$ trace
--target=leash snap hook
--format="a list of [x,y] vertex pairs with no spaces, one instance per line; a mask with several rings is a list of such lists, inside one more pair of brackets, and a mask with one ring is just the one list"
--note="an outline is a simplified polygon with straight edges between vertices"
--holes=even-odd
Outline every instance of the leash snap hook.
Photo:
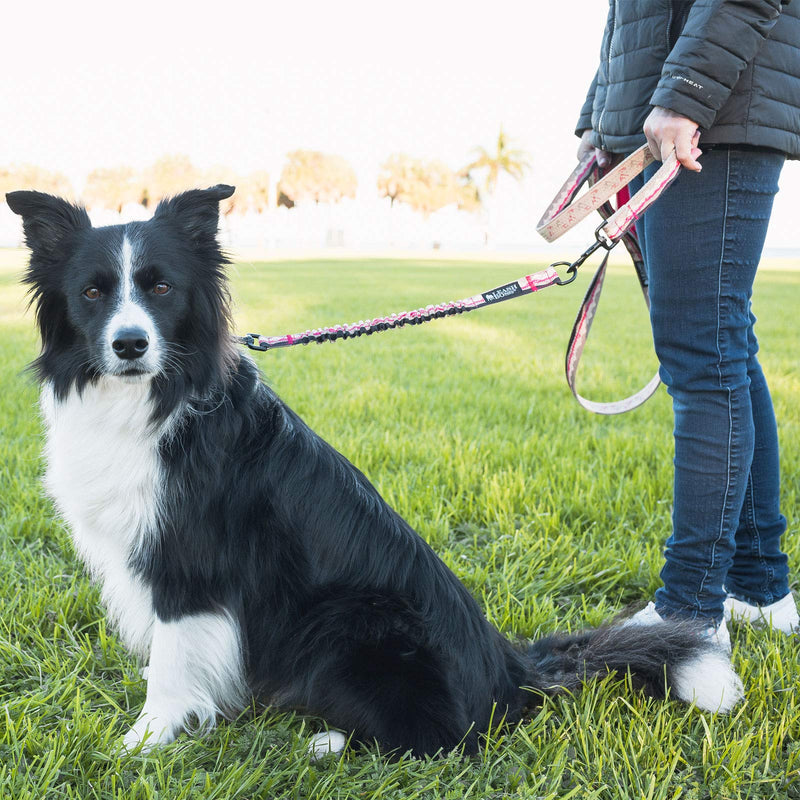
[[604,220],[595,230],[594,234],[596,241],[596,245],[593,245],[589,252],[594,252],[598,246],[610,251],[615,247],[619,240],[618,238],[612,238],[605,233],[604,229],[608,220]]
[[551,264],[552,268],[567,267],[566,272],[570,277],[566,279],[559,278],[555,281],[557,285],[567,285],[573,282],[577,276],[577,271],[582,264],[596,251],[601,248],[610,251],[615,247],[618,241],[617,239],[612,239],[603,232],[605,225],[605,220],[595,231],[595,242],[588,247],[574,262],[562,261]]
[[573,262],[564,261],[552,263],[551,267],[555,268],[567,266],[566,272],[571,277],[564,279],[559,278],[555,281],[557,285],[567,285],[573,282],[577,277],[577,272],[580,266],[597,250],[601,247],[607,247],[599,238],[591,245]]
[[267,350],[268,348],[260,342],[260,335],[256,333],[248,333],[246,336],[237,337],[239,342],[247,346],[249,349],[262,352]]

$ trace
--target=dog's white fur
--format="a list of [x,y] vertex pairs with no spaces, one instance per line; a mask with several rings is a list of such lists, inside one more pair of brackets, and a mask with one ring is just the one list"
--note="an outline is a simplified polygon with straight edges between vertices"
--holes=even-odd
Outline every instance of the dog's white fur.
[[103,336],[104,352],[103,358],[105,371],[112,374],[119,372],[130,366],[129,362],[120,360],[114,352],[112,344],[120,331],[129,328],[139,328],[146,334],[148,342],[147,352],[138,360],[137,366],[146,371],[157,372],[161,365],[163,347],[155,323],[147,311],[137,300],[137,289],[133,277],[137,257],[135,241],[125,235],[118,257],[118,269],[121,277],[120,290],[114,314],[110,317]]
[[336,754],[342,752],[346,746],[347,740],[343,733],[336,731],[327,731],[313,735],[309,741],[308,750],[311,755],[313,760],[318,760],[329,754]]
[[156,619],[153,632],[146,700],[140,716],[122,741],[129,750],[141,745],[147,749],[170,741],[193,721],[201,730],[213,727],[219,714],[230,715],[242,709],[246,703],[248,694],[243,669],[240,627],[226,611],[185,616],[175,621],[166,622]]
[[129,649],[145,658],[149,653],[154,616],[150,592],[128,566],[128,561],[146,539],[154,534],[159,502],[158,487],[162,485],[161,469],[157,451],[158,433],[150,423],[149,385],[146,381],[128,382],[103,377],[79,393],[73,389],[65,399],[56,400],[51,386],[45,384],[40,398],[46,429],[46,488],[68,525],[77,551],[100,586],[103,603]]
[[729,657],[721,650],[712,650],[705,653],[675,669],[672,678],[672,689],[679,698],[689,703],[693,702],[704,711],[727,713],[744,697],[744,691],[742,683],[732,666]]
[[150,592],[129,566],[129,559],[154,532],[159,508],[158,487],[164,484],[157,452],[159,437],[169,434],[169,423],[156,427],[150,422],[149,381],[102,378],[79,393],[72,390],[65,399],[56,399],[50,386],[44,385],[41,404],[47,432],[45,485],[67,523],[77,550],[100,586],[103,603],[128,648],[149,661],[147,698],[142,713],[123,741],[130,748],[145,742],[146,748],[170,741],[185,725],[190,711],[202,727],[212,724],[219,712],[236,712],[244,706],[246,693],[242,664],[241,638],[238,626],[226,611],[190,616],[168,623],[155,618]]

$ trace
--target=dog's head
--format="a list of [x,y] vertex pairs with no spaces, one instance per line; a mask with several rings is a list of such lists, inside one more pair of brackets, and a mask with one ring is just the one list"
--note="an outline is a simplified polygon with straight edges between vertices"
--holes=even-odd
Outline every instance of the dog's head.
[[204,390],[228,338],[228,300],[223,269],[227,261],[217,242],[219,202],[233,194],[233,187],[220,185],[204,190],[191,190],[160,203],[151,221],[93,228],[85,209],[57,197],[33,191],[18,191],[5,195],[10,209],[22,216],[25,238],[32,255],[24,281],[29,284],[42,339],[42,353],[34,364],[41,378],[53,380],[57,391],[66,392],[74,383],[79,388],[101,375],[123,380],[182,381],[182,389]]

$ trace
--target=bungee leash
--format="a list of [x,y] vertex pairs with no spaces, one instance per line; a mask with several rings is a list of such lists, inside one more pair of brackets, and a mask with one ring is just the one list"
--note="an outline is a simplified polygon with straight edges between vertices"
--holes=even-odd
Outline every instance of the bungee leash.
[[[301,333],[270,337],[252,333],[236,339],[254,350],[262,351],[295,345],[348,339],[403,327],[407,325],[418,325],[432,320],[464,313],[528,294],[553,285],[563,285],[572,281],[574,276],[565,281],[560,278],[555,268],[551,266],[546,269],[526,276],[483,293],[460,300],[426,306],[415,310],[396,313],[383,317],[330,327],[312,329]],[[578,263],[571,265],[577,269]]]
[[[600,414],[622,413],[643,403],[659,385],[657,377],[633,397],[613,403],[595,403],[580,396],[575,389],[577,367],[599,300],[609,253],[619,241],[623,241],[632,257],[647,302],[647,280],[633,224],[678,175],[680,167],[674,152],[634,197],[627,198],[627,184],[655,159],[645,145],[604,174],[592,153],[582,159],[560,190],[537,225],[537,232],[550,243],[597,209],[605,219],[595,231],[595,240],[574,262],[559,261],[542,270],[470,297],[352,323],[312,329],[300,333],[272,336],[250,333],[235,339],[253,350],[261,351],[298,345],[349,339],[468,312],[529,294],[556,285],[564,286],[573,282],[581,265],[597,250],[605,249],[605,256],[585,296],[570,338],[566,362],[567,379],[574,396],[583,407]],[[619,199],[615,210],[608,200],[616,194]],[[578,192],[587,183],[590,189],[576,199]],[[558,268],[565,268],[566,278],[560,277]]]

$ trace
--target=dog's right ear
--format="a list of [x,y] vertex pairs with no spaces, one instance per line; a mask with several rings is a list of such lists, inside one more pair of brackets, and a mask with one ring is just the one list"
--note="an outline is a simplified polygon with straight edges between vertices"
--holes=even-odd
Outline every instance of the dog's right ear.
[[6,194],[6,200],[11,210],[22,217],[26,244],[33,253],[46,257],[52,256],[67,237],[78,230],[91,228],[91,223],[85,208],[74,205],[60,198],[37,191],[15,191]]

